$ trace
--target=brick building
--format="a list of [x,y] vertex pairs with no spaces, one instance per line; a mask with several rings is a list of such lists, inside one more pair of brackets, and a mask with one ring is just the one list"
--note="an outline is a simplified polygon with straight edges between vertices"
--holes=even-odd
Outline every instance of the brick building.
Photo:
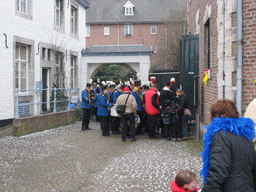
[[[0,120],[11,119],[15,117],[15,88],[22,89],[19,93],[19,102],[35,103],[36,97],[35,92],[29,90],[35,89],[37,84],[42,82],[44,87],[51,88],[53,83],[56,82],[56,72],[64,68],[63,73],[59,73],[59,78],[61,87],[71,87],[76,88],[81,87],[80,75],[81,55],[81,50],[85,47],[86,19],[86,11],[89,7],[89,3],[85,0],[46,0],[42,1],[36,0],[18,0],[14,1],[0,1],[1,6],[0,21],[2,37],[0,40],[0,74],[1,78],[0,83]],[[35,114],[36,107],[32,105],[27,112],[31,115]],[[49,101],[49,92],[46,98],[45,102]],[[50,109],[47,106],[46,110]]]
[[[210,124],[210,116],[209,109],[215,100],[225,98],[230,99],[236,102],[240,115],[243,115],[247,106],[256,96],[256,84],[253,82],[256,78],[256,35],[255,31],[256,27],[256,6],[255,1],[249,0],[202,0],[189,0],[187,4],[188,32],[189,34],[199,34],[199,55],[200,81],[200,105],[199,110],[201,127],[201,131],[205,125]],[[206,86],[202,81],[202,77],[206,69],[210,69],[209,73],[209,79]]]
[[87,47],[98,46],[108,46],[143,45],[154,53],[150,57],[150,66],[151,70],[159,68],[162,69],[178,68],[181,62],[180,57],[180,43],[181,35],[185,33],[186,29],[186,0],[169,0],[165,1],[153,0],[146,1],[136,0],[117,0],[119,1],[112,0],[108,1],[94,0],[89,0],[91,7],[87,14],[87,32],[86,45]]

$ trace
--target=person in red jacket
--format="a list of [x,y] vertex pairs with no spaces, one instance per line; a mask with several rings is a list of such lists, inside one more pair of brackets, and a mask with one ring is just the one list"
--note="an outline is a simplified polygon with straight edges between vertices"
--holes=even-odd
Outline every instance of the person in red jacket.
[[180,170],[176,176],[175,179],[176,180],[171,183],[171,188],[172,192],[199,192],[202,190],[196,187],[196,174],[191,171],[186,169],[184,170]]
[[157,121],[157,118],[160,112],[159,105],[159,96],[157,92],[159,90],[159,86],[157,84],[153,84],[151,89],[145,93],[145,104],[146,112],[148,115],[148,123],[149,129],[148,131],[149,139],[156,139],[155,135],[156,135],[155,129]]

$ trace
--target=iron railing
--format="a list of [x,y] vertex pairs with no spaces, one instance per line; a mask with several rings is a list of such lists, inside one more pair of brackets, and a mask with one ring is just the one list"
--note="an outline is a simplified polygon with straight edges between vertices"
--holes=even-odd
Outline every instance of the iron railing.
[[[30,112],[30,116],[37,115],[35,116],[39,116],[41,115],[41,111],[43,104],[50,104],[47,106],[52,106],[52,113],[55,113],[61,111],[58,107],[57,108],[58,103],[66,102],[66,107],[65,111],[69,111],[71,110],[70,106],[72,101],[72,104],[74,100],[75,102],[73,103],[76,103],[80,101],[80,88],[63,88],[43,89],[22,89],[16,88],[15,91],[16,102],[15,107],[16,111],[15,115],[15,119],[19,119],[20,117],[19,111],[20,107],[26,108],[26,106],[30,106],[34,105],[36,108],[32,114]],[[43,91],[47,91],[47,93],[51,93],[53,97],[53,99],[49,101],[43,102],[41,100],[43,92]],[[29,102],[23,102],[18,98],[21,97],[25,97],[28,95],[23,93],[25,92],[26,93],[31,92],[34,94],[31,94],[33,99]],[[58,91],[62,92],[65,97],[63,98],[65,99],[57,99],[57,93]],[[49,98],[51,96],[47,95],[48,99]]]

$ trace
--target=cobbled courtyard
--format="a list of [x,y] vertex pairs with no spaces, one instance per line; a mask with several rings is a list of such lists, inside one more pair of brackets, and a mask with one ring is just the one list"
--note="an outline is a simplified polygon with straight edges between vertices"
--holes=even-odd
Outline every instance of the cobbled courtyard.
[[[198,175],[202,166],[200,154],[191,151],[190,141],[174,142],[168,142],[163,139],[149,140],[147,135],[137,135],[137,142],[131,142],[128,138],[126,142],[121,142],[121,135],[112,135],[109,137],[102,137],[99,123],[92,122],[90,126],[93,130],[81,131],[81,121],[74,124],[20,137],[6,136],[0,138],[0,191],[6,192],[49,191],[72,192],[112,192],[116,191],[131,192],[160,192],[171,191],[170,185],[179,169],[189,169],[193,171]],[[202,186],[202,177],[198,176],[197,183],[198,188]]]

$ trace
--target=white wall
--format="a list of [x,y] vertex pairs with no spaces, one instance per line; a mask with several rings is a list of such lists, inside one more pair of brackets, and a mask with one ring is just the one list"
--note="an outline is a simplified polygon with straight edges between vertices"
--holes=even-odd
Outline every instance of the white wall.
[[[80,69],[81,57],[81,52],[82,48],[85,48],[86,16],[86,11],[79,3],[79,15],[79,34],[77,39],[70,36],[70,6],[73,0],[71,0],[68,7],[68,0],[64,0],[65,4],[64,6],[65,20],[65,33],[60,33],[54,30],[54,0],[32,0],[33,18],[32,20],[15,15],[15,1],[5,1],[1,0],[0,5],[1,9],[0,16],[1,36],[0,41],[0,93],[0,120],[14,118],[14,47],[15,43],[13,40],[15,36],[34,41],[34,44],[32,53],[34,57],[34,81],[42,81],[40,61],[41,53],[37,55],[38,49],[38,43],[42,42],[61,46],[64,50],[78,52],[78,70]],[[8,40],[8,48],[5,47],[5,40],[3,33],[7,34]],[[69,59],[67,62],[67,66],[69,66]],[[69,67],[67,67],[68,71]]]

